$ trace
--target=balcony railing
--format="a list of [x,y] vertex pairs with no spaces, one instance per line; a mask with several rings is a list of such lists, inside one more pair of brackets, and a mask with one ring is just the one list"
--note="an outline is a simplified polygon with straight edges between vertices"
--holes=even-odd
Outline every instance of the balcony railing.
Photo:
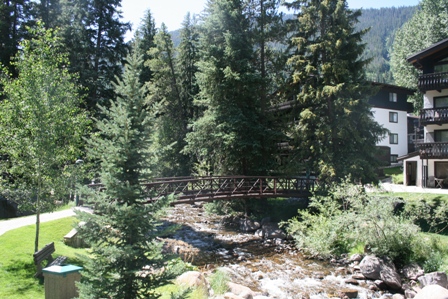
[[441,90],[445,88],[448,88],[448,72],[442,72],[440,73],[436,73],[424,74],[419,76],[418,85],[419,90],[424,91],[422,92],[429,90]]
[[420,111],[420,125],[425,126],[423,125],[432,124],[437,124],[442,125],[440,124],[448,123],[448,108],[433,108],[429,109],[424,109]]
[[441,159],[448,158],[448,142],[434,142],[430,143],[422,143],[416,144],[416,148],[418,149],[420,156],[421,159]]

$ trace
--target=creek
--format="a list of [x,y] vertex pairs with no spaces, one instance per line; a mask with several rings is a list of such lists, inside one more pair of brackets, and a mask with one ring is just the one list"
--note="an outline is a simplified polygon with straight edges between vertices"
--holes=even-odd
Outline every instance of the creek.
[[306,259],[295,247],[291,241],[276,239],[264,239],[252,233],[245,233],[223,226],[223,216],[207,214],[201,205],[189,205],[183,204],[171,208],[164,220],[168,224],[176,224],[180,227],[176,232],[163,239],[165,243],[165,250],[179,254],[183,260],[196,266],[203,271],[211,271],[219,267],[223,267],[229,272],[232,282],[246,286],[268,298],[285,299],[297,299],[308,298],[313,299],[336,298],[341,297],[341,290],[357,290],[359,299],[383,298],[393,298],[390,294],[384,293],[373,287],[373,282],[363,280],[353,282],[351,267],[344,265],[311,259]]

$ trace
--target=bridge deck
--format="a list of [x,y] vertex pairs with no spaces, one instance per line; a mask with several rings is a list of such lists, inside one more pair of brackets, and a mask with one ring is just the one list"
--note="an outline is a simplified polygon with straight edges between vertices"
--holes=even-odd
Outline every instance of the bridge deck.
[[[143,184],[148,195],[148,202],[153,202],[164,196],[174,194],[176,198],[172,205],[202,201],[208,202],[216,200],[227,200],[247,198],[264,198],[287,197],[308,197],[315,188],[316,184],[315,178],[294,177],[254,176],[211,176],[207,177],[183,177],[161,178],[154,179],[154,181]],[[101,187],[101,184],[92,184],[91,187]]]

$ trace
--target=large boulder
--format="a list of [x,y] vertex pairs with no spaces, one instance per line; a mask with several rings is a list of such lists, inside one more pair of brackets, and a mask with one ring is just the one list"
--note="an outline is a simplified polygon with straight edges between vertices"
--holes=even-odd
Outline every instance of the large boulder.
[[254,232],[260,228],[261,226],[262,225],[258,222],[250,219],[245,218],[241,218],[239,221],[239,227],[241,231],[246,232]]
[[419,277],[418,279],[422,287],[424,287],[430,285],[438,285],[444,288],[448,288],[448,282],[446,273],[442,272],[432,272]]
[[286,235],[283,230],[280,229],[277,223],[276,223],[268,222],[270,223],[266,223],[262,226],[263,234],[263,235],[265,239],[286,239]]
[[176,282],[179,286],[180,285],[188,287],[204,287],[206,290],[207,284],[205,277],[201,272],[195,271],[188,271],[177,277]]
[[428,285],[423,288],[420,292],[418,292],[414,299],[448,299],[448,290],[436,284],[432,284],[434,285]]
[[362,274],[367,278],[373,280],[380,280],[384,282],[390,289],[397,290],[401,289],[401,279],[395,268],[394,264],[390,261],[382,259],[372,255],[367,255],[369,256],[364,257],[359,266]]
[[404,277],[411,280],[417,280],[419,277],[424,275],[424,271],[418,264],[415,263],[407,265],[402,269]]
[[245,299],[251,299],[257,294],[254,292],[249,288],[245,286],[237,284],[232,282],[228,282],[229,293],[231,293]]

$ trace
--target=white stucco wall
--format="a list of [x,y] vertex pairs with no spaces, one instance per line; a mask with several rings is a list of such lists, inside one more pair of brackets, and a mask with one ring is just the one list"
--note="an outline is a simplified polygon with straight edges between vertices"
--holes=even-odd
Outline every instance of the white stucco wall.
[[[376,144],[379,146],[386,146],[390,147],[391,151],[391,155],[396,155],[400,156],[408,154],[407,133],[407,111],[402,111],[394,110],[379,108],[372,108],[372,110],[375,120],[382,126],[387,129],[392,133],[398,134],[398,144],[389,144],[389,135],[387,134],[381,141]],[[394,112],[398,113],[398,122],[396,123],[389,122],[389,112]]]

